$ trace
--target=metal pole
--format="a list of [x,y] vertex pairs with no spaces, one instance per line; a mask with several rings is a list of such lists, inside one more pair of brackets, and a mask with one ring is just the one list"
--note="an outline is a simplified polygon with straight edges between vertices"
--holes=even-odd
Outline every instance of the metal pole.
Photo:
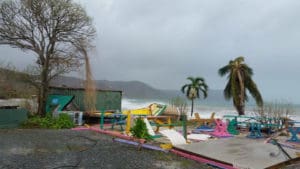
[[103,129],[104,127],[104,115],[105,111],[103,111],[105,110],[101,111],[100,126],[100,129]]
[[187,116],[186,115],[182,115],[182,120],[183,134],[184,137],[187,141],[187,123],[186,125],[187,120]]

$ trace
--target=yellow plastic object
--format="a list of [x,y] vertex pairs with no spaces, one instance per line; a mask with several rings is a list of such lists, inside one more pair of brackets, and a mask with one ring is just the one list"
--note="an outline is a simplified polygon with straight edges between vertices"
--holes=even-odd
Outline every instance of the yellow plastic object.
[[132,115],[151,115],[151,112],[149,108],[139,108],[141,109],[136,109],[123,111],[123,114],[128,114],[128,112],[131,112]]
[[127,111],[131,111],[131,114],[134,115],[142,115],[146,116],[150,115],[151,117],[151,115],[156,116],[160,114],[161,114],[161,113],[166,107],[165,105],[161,105],[156,103],[152,103],[154,104],[151,104],[147,107],[146,108],[142,108],[130,110],[126,110],[121,113],[126,114],[129,112]]
[[191,122],[196,122],[199,126],[203,124],[212,124],[214,122],[215,118],[214,119],[215,115],[215,112],[212,113],[210,118],[201,118],[199,113],[195,113],[195,118],[193,119],[188,120]]
[[[101,117],[102,113],[100,112],[95,112],[88,114],[93,117]],[[105,112],[104,115],[105,117],[110,116],[115,113],[109,112]]]
[[172,149],[173,145],[172,147],[172,144],[160,144],[160,147],[163,149]]

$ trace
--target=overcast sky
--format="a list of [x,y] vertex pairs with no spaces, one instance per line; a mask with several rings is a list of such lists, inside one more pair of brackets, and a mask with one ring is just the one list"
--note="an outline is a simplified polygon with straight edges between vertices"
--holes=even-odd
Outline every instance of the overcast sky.
[[[93,19],[97,32],[97,37],[95,43],[96,48],[91,53],[92,68],[95,79],[116,80],[128,81],[133,80],[143,81],[156,88],[167,89],[178,89],[187,82],[186,77],[191,76],[203,76],[211,89],[224,89],[226,77],[220,78],[217,72],[219,68],[227,64],[230,60],[243,55],[246,62],[254,71],[254,78],[264,98],[268,100],[284,100],[300,104],[300,97],[299,88],[300,80],[299,76],[300,72],[300,20],[300,0],[274,0],[270,1],[254,0],[171,0],[76,0],[81,3]],[[4,60],[9,61],[20,67],[34,62],[34,57],[29,53],[25,55],[21,52],[7,47],[0,47],[1,58],[5,56]]]

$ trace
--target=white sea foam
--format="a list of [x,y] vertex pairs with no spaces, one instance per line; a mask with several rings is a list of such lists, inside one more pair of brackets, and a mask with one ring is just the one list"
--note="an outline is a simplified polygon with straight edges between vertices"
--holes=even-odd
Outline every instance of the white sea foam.
[[[201,117],[205,118],[209,118],[214,111],[216,113],[215,116],[217,118],[221,118],[225,115],[236,115],[238,114],[236,110],[232,107],[227,105],[222,106],[218,105],[219,106],[213,105],[196,105],[194,108],[194,113],[196,112],[199,113]],[[126,110],[142,108],[148,107],[150,104],[155,103],[164,104],[168,104],[166,101],[158,100],[135,99],[128,99],[124,98],[126,99],[122,99],[122,110]],[[290,114],[291,119],[298,121],[300,121],[300,109],[296,109],[296,112],[291,115]],[[258,115],[254,113],[254,109],[250,107],[247,108],[250,110],[246,110],[245,114],[248,116],[255,116]],[[189,106],[187,110],[187,115],[188,119],[193,118],[194,118],[194,115],[191,118],[191,109]]]
[[[215,117],[220,118],[224,115],[233,114],[231,115],[237,114],[235,110],[227,107],[209,106],[205,105],[201,106],[197,105],[194,109],[194,112],[196,112],[200,113],[201,117],[205,118],[209,118],[211,116],[212,112],[215,112],[216,113]],[[150,104],[154,103],[165,104],[169,104],[164,101],[158,100],[132,99],[128,99],[124,98],[126,99],[122,99],[122,110],[126,110],[142,108],[148,107]],[[194,116],[194,114],[192,118],[190,115],[191,109],[192,108],[188,107],[187,112],[188,119],[193,118]]]
[[122,110],[127,110],[143,108],[147,107],[151,104],[153,103],[164,104],[168,104],[164,102],[163,101],[155,100],[148,100],[138,99],[140,100],[136,99],[122,99]]

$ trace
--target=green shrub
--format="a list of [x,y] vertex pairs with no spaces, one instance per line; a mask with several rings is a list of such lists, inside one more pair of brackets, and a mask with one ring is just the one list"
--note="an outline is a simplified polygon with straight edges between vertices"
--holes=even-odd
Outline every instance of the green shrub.
[[147,140],[152,139],[148,132],[147,127],[142,118],[138,118],[135,120],[135,124],[130,130],[133,136],[138,138],[142,138]]
[[23,128],[36,128],[53,129],[57,129],[70,128],[74,127],[73,121],[72,120],[69,116],[68,114],[62,113],[56,118],[50,116],[52,115],[47,115],[46,117],[42,117],[36,116],[30,118],[25,122],[22,125]]
[[74,126],[74,124],[72,120],[68,114],[62,113],[58,115],[60,116],[59,117],[54,119],[55,122],[53,126],[52,127],[56,129],[69,128],[75,127]]
[[50,117],[46,117],[42,118],[38,116],[34,116],[30,118],[22,124],[22,127],[25,128],[50,128],[50,127],[52,124],[52,119]]

